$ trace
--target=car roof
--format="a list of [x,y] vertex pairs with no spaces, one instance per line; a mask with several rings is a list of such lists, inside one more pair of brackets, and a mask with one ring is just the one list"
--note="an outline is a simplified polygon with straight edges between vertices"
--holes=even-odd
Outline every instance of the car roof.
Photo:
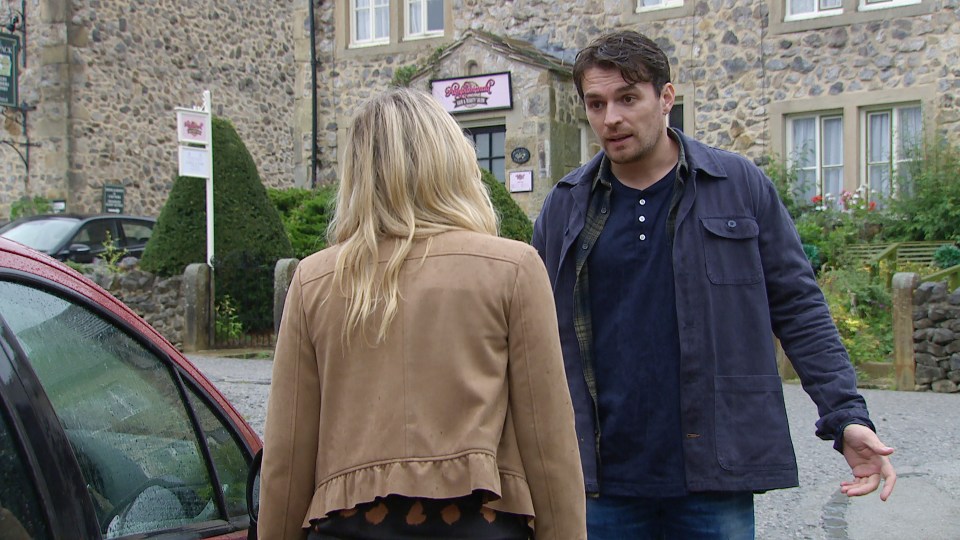
[[150,221],[155,222],[155,218],[147,216],[141,216],[126,214],[119,214],[107,213],[87,215],[71,213],[58,213],[54,214],[40,214],[21,217],[9,223],[18,223],[50,219],[76,220],[78,221],[82,220],[108,218],[115,219],[129,219]]
[[7,269],[43,278],[79,294],[112,313],[150,341],[153,346],[159,349],[174,361],[205,389],[233,419],[254,452],[260,448],[260,439],[233,406],[199,370],[177,349],[170,342],[125,304],[85,276],[54,258],[0,236],[0,270]]

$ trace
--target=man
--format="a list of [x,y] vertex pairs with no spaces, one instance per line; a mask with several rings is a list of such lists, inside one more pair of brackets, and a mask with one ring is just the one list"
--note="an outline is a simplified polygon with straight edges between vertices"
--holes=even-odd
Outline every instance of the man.
[[571,387],[587,493],[588,534],[591,540],[630,538],[754,538],[753,492],[798,486],[798,475],[771,335],[777,335],[820,412],[816,435],[834,442],[852,468],[854,480],[841,483],[841,491],[850,497],[871,493],[884,481],[880,497],[887,500],[897,477],[888,457],[893,451],[877,438],[863,399],[856,390],[856,378],[792,223],[769,179],[746,158],[703,145],[666,125],[675,97],[668,58],[651,39],[629,30],[602,36],[578,54],[574,67],[575,84],[603,152],[561,180],[548,196],[535,225],[533,242],[544,261],[553,284],[568,382]]

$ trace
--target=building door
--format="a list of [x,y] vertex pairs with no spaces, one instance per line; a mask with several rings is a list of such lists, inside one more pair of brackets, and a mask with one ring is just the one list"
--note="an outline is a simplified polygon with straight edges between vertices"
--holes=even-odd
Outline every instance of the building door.
[[482,168],[491,171],[500,182],[505,182],[505,125],[464,129],[464,133],[474,141],[478,164]]

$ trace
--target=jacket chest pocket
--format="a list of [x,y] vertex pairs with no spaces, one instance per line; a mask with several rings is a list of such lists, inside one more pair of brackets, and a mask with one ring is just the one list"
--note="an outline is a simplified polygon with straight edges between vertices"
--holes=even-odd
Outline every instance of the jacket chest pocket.
[[718,217],[716,218],[700,218],[706,270],[707,276],[711,283],[719,285],[753,284],[761,282],[763,278],[758,243],[759,227],[755,219],[744,217]]

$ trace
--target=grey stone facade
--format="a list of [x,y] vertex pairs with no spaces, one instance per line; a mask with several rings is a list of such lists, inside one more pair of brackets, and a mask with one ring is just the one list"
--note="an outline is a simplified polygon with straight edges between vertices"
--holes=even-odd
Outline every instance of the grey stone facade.
[[[203,90],[211,90],[214,114],[231,120],[252,153],[265,184],[278,186],[293,184],[293,117],[297,65],[294,59],[293,0],[236,0],[229,2],[183,2],[176,0],[80,0],[30,0],[26,2],[26,64],[20,77],[20,99],[35,109],[28,113],[27,130],[31,144],[29,180],[22,161],[8,146],[0,150],[0,216],[7,217],[11,202],[26,194],[64,200],[68,211],[101,212],[103,185],[122,185],[125,190],[125,212],[157,216],[177,175],[177,144],[174,108],[201,105]],[[24,142],[22,128],[8,119],[1,137]],[[20,10],[20,0],[6,0],[7,9]]]
[[[177,171],[173,108],[198,104],[203,90],[211,89],[215,113],[232,121],[253,155],[265,183],[277,187],[310,185],[313,135],[316,128],[316,178],[319,183],[335,181],[339,149],[356,103],[388,87],[399,69],[414,66],[428,69],[414,84],[426,85],[428,79],[506,70],[514,76],[513,111],[457,117],[467,126],[506,125],[506,153],[521,144],[533,153],[534,191],[514,196],[534,216],[548,187],[595,149],[571,84],[558,70],[495,46],[497,39],[469,40],[470,31],[523,43],[550,63],[570,68],[577,51],[606,30],[631,28],[657,39],[670,58],[683,112],[683,130],[710,144],[758,158],[786,155],[786,122],[790,115],[825,112],[843,114],[844,187],[853,190],[864,180],[862,114],[872,108],[920,103],[927,133],[960,137],[960,3],[956,0],[895,0],[882,9],[867,9],[861,0],[842,0],[842,15],[790,20],[783,0],[685,0],[676,7],[637,13],[635,0],[447,0],[443,35],[406,41],[401,30],[403,0],[391,0],[391,38],[386,45],[359,47],[349,45],[349,2],[314,2],[316,69],[312,72],[308,0],[234,0],[230,2],[185,3],[173,0],[27,0],[27,64],[20,78],[21,99],[37,109],[28,113],[31,161],[29,179],[19,157],[8,146],[0,147],[0,216],[5,217],[12,201],[26,194],[66,200],[68,211],[99,212],[103,184],[124,185],[127,212],[157,215]],[[23,143],[23,135],[9,110],[3,138]],[[312,123],[314,73],[316,80],[316,125]],[[20,0],[4,0],[9,7],[19,9]]]

